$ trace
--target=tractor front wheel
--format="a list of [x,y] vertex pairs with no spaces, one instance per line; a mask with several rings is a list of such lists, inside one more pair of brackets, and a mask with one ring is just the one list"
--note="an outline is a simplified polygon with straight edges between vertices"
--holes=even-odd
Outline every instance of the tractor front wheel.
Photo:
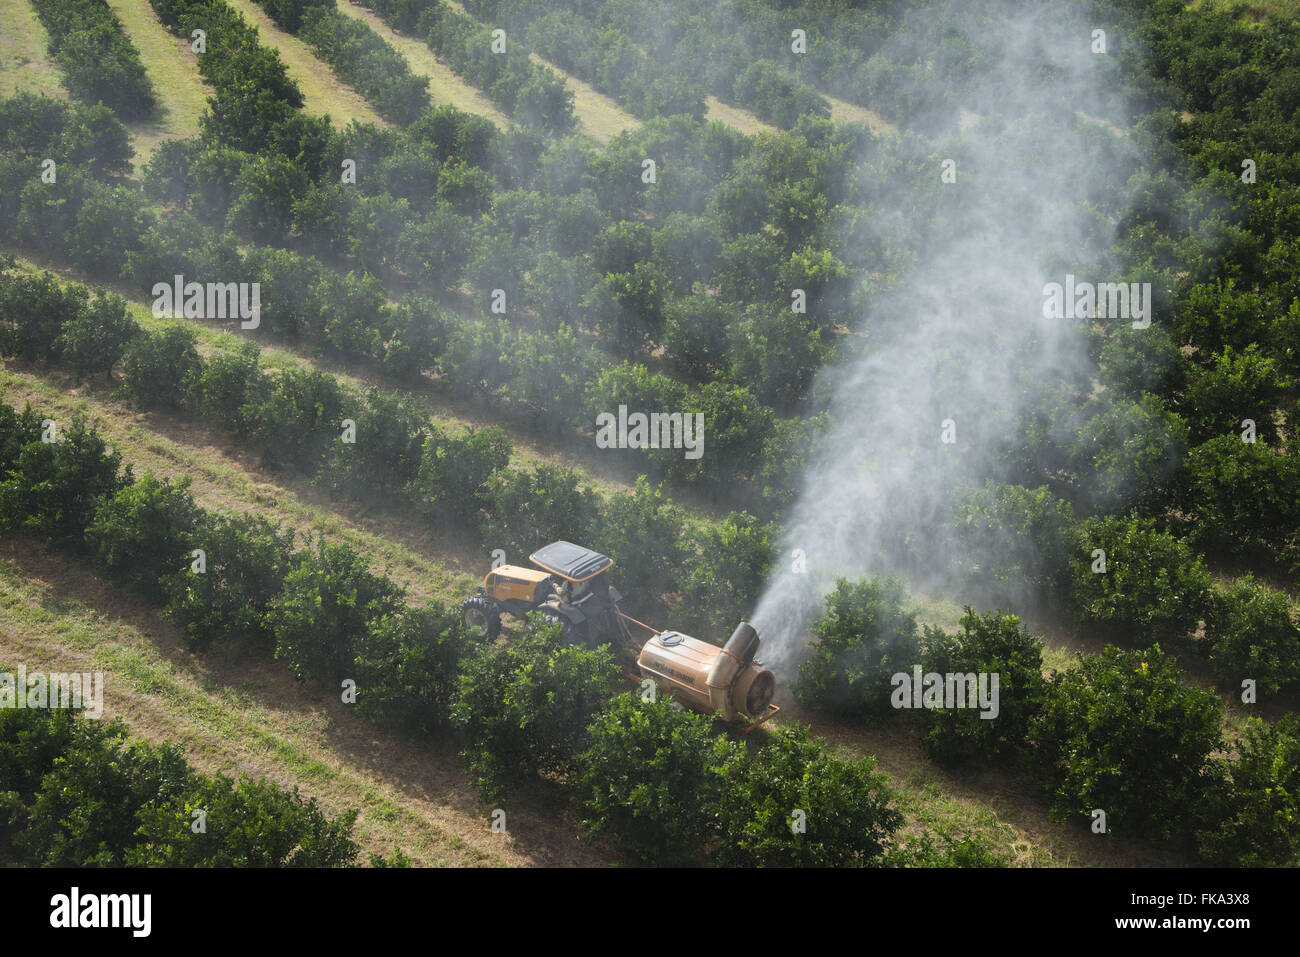
[[471,596],[461,606],[463,620],[472,637],[478,640],[492,641],[498,637],[501,627],[501,615],[496,603],[482,594]]

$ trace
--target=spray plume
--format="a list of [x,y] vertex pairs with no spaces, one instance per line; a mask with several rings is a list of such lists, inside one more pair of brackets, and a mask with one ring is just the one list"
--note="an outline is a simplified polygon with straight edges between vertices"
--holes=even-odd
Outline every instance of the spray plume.
[[[839,577],[898,574],[918,590],[972,601],[959,591],[957,544],[950,532],[954,506],[987,480],[1014,482],[1020,473],[1009,451],[1024,443],[1023,421],[1051,408],[1048,441],[1068,436],[1076,425],[1069,408],[1090,391],[1095,373],[1082,322],[1044,318],[1044,286],[1069,274],[1109,282],[1116,267],[1109,257],[1129,178],[1138,164],[1135,145],[1113,125],[1126,121],[1112,57],[1094,51],[1097,37],[1084,4],[1053,2],[1040,5],[986,0],[937,5],[903,25],[880,52],[905,61],[947,31],[961,33],[960,41],[930,48],[930,82],[945,84],[944,112],[897,119],[912,133],[874,144],[856,174],[877,186],[871,216],[844,241],[889,250],[906,229],[914,255],[871,301],[868,314],[849,318],[850,334],[835,363],[821,371],[813,392],[831,420],[809,462],[802,489],[787,518],[783,553],[754,613],[768,666],[787,673],[798,658],[825,594]],[[945,50],[973,51],[958,76]],[[989,547],[1022,548],[1024,543],[1004,542]]]

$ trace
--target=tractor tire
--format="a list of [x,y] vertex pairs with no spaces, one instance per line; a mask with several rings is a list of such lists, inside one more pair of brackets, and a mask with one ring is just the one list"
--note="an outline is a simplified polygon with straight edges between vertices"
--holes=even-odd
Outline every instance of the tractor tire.
[[561,640],[566,645],[582,644],[582,640],[569,620],[557,612],[543,607],[538,613],[544,618],[559,625],[561,630]]
[[462,603],[461,609],[463,619],[470,633],[476,640],[493,641],[499,636],[501,628],[501,615],[496,603],[483,594],[476,594]]

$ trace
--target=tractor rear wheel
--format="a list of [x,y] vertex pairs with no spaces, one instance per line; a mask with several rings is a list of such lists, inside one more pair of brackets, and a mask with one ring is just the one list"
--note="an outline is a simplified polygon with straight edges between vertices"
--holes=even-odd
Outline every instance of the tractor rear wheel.
[[501,625],[501,614],[495,602],[483,595],[474,595],[461,604],[462,617],[472,637],[478,640],[493,641],[499,636]]
[[560,613],[552,609],[544,608],[538,610],[540,615],[549,621],[559,625],[561,632],[561,640],[566,645],[581,644],[582,640],[572,623]]

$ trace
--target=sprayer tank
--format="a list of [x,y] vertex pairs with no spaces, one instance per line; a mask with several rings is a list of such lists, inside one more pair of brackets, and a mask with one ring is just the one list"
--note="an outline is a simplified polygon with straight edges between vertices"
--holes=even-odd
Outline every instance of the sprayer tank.
[[637,661],[641,673],[654,679],[661,690],[672,694],[677,701],[695,710],[718,716],[730,721],[742,715],[760,716],[770,704],[775,685],[773,675],[753,662],[759,643],[758,633],[747,623],[741,622],[723,648],[675,631],[659,632],[643,646]]

